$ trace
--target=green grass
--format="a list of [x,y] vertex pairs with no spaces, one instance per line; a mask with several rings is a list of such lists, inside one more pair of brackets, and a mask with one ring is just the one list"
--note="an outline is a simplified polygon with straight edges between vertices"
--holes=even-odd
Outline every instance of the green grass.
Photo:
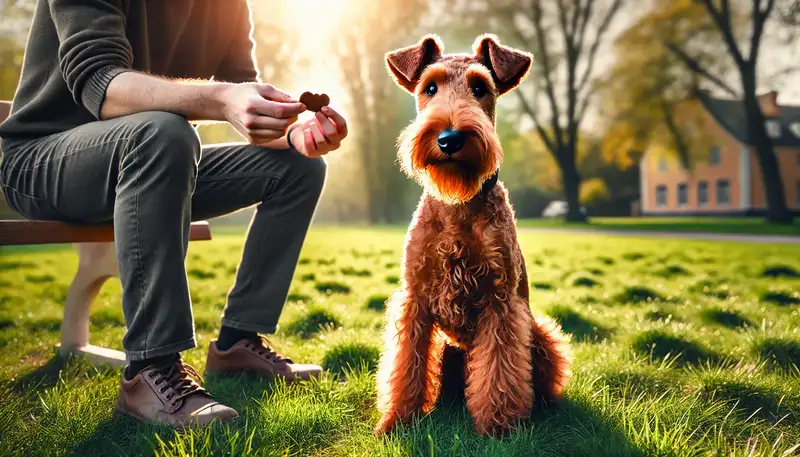
[[609,230],[652,231],[677,232],[692,232],[738,234],[781,235],[800,236],[800,218],[796,218],[793,225],[776,225],[768,224],[761,218],[681,217],[644,217],[608,218],[598,217],[591,218],[589,224],[575,223],[569,223],[560,219],[525,219],[519,221],[519,226],[533,228]]
[[[620,238],[599,234],[577,236],[521,232],[520,237],[530,281],[531,307],[537,314],[554,316],[572,336],[576,370],[564,403],[539,413],[503,440],[474,435],[470,416],[461,404],[443,405],[386,438],[373,438],[371,431],[379,417],[375,409],[375,368],[382,344],[383,304],[398,286],[404,230],[397,228],[319,228],[311,231],[294,278],[277,334],[269,337],[278,350],[296,361],[323,364],[330,373],[317,382],[295,385],[254,380],[250,377],[210,378],[204,383],[216,397],[236,408],[243,416],[232,424],[180,434],[112,414],[120,372],[97,369],[79,360],[62,361],[53,358],[53,345],[58,342],[63,299],[78,260],[71,249],[14,249],[0,255],[0,456],[187,455],[330,456],[788,456],[800,453],[800,295],[800,246]],[[243,243],[241,228],[215,228],[215,241],[191,244],[187,264],[199,347],[185,352],[183,358],[203,372],[206,346],[219,329],[219,320]],[[98,296],[91,318],[92,343],[120,349],[125,329],[118,282],[109,282]]]

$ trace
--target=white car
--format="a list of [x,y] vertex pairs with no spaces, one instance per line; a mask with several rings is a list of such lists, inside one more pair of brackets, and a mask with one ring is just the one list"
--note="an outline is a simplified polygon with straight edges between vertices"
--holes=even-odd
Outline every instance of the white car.
[[[566,217],[568,210],[568,203],[565,201],[551,201],[548,205],[542,212],[542,217],[547,218],[551,218]],[[587,213],[585,207],[581,207],[580,210],[582,214],[586,215]]]

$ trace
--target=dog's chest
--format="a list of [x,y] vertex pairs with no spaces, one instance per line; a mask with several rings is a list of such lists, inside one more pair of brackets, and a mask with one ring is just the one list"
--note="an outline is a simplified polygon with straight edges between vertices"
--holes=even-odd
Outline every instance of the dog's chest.
[[435,298],[431,304],[433,314],[440,327],[454,339],[465,339],[473,332],[479,315],[488,304],[489,300],[495,293],[495,282],[496,274],[486,256],[482,238],[476,233],[462,233],[455,237],[451,235],[439,237],[434,254],[432,291]]

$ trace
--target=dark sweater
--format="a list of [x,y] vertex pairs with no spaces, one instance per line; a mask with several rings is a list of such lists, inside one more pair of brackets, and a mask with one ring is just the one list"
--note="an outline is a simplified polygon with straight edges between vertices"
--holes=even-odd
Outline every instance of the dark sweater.
[[0,138],[7,140],[25,140],[60,132],[97,120],[110,81],[122,72],[134,70],[172,78],[212,79],[231,82],[251,82],[259,80],[252,56],[253,44],[250,10],[247,0],[38,0],[24,59],[21,77],[9,119],[0,126]]

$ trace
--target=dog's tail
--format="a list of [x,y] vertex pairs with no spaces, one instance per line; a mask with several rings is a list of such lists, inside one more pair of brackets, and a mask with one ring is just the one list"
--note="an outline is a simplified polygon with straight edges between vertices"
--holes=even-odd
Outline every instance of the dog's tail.
[[572,374],[571,367],[571,354],[568,336],[563,333],[559,324],[550,317],[537,317],[532,320],[531,344],[534,392],[534,406],[541,408],[558,401],[562,398],[564,389]]

